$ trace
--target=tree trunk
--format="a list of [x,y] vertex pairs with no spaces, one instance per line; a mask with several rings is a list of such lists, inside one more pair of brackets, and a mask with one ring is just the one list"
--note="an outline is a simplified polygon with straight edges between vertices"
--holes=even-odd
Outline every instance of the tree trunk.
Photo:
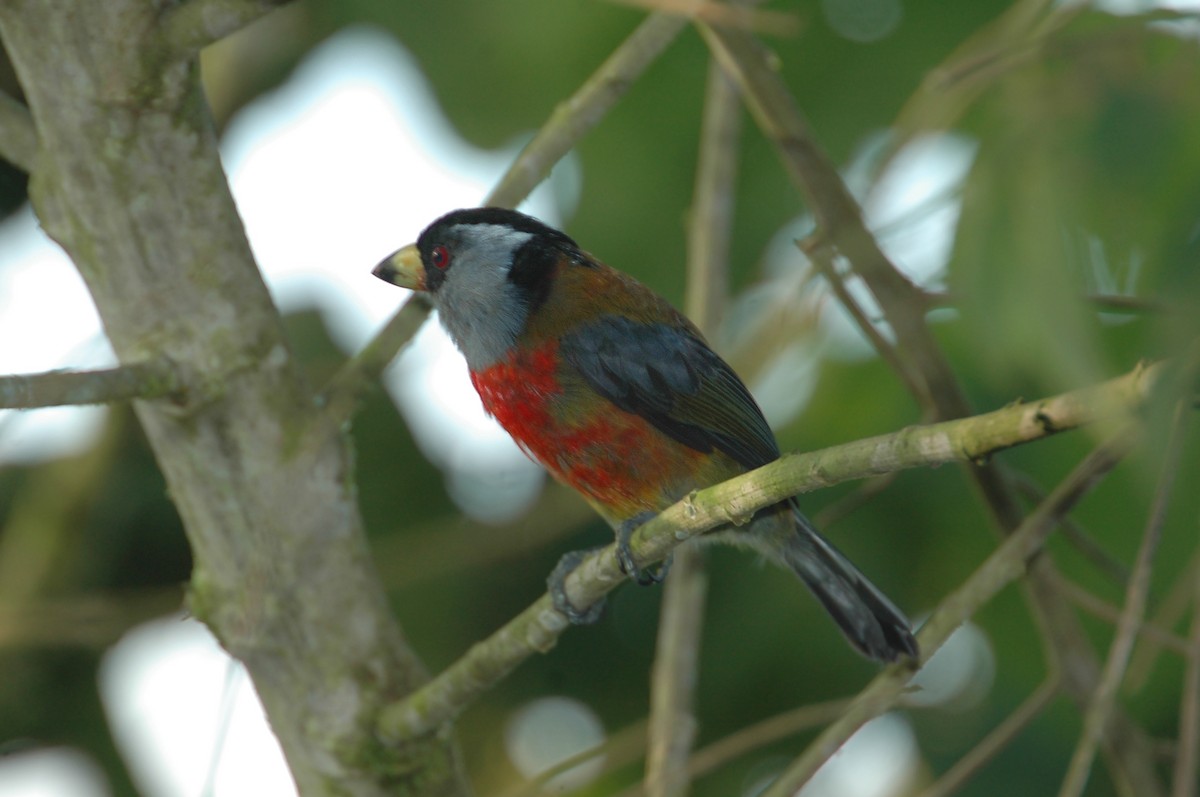
[[31,108],[40,141],[30,191],[42,225],[71,255],[90,288],[114,349],[124,363],[165,356],[182,372],[186,390],[173,401],[137,401],[137,411],[186,527],[195,557],[190,606],[249,671],[303,795],[455,795],[467,792],[452,741],[437,738],[402,749],[380,747],[372,731],[380,703],[412,691],[426,676],[394,622],[370,563],[355,495],[352,455],[345,435],[320,411],[290,351],[278,314],[255,266],[218,159],[217,144],[192,55],[174,54],[162,39],[160,19],[173,4],[143,0],[5,0],[0,5],[0,29]]

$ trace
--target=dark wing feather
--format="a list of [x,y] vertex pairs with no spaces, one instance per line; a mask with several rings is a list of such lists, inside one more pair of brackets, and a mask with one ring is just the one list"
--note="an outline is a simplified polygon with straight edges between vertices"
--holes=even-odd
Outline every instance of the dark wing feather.
[[560,351],[564,360],[575,368],[593,389],[625,411],[639,415],[676,441],[702,452],[720,450],[748,469],[758,467],[779,457],[776,441],[754,399],[734,371],[692,331],[659,323],[643,323],[621,316],[607,315],[586,323],[562,338]]

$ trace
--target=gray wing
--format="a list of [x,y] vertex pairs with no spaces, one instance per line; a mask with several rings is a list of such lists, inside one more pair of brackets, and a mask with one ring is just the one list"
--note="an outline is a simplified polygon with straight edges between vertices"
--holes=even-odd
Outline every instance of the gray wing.
[[622,410],[641,416],[666,435],[700,452],[720,450],[750,470],[779,457],[776,441],[756,402],[738,376],[703,340],[689,330],[659,323],[644,323],[618,315],[605,315],[580,327],[562,338],[560,351],[565,361],[574,367],[591,387]]

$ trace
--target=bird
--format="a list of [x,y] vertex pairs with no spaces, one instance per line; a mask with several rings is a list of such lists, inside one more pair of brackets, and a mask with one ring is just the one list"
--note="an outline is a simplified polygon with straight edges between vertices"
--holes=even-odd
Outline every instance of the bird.
[[[466,360],[471,380],[486,410],[533,460],[575,491],[614,529],[621,571],[643,583],[658,579],[656,572],[638,572],[629,544],[635,528],[696,489],[713,485],[780,458],[778,445],[756,401],[732,368],[710,347],[698,329],[668,301],[628,275],[601,262],[564,233],[528,215],[501,207],[479,207],[451,211],[429,224],[413,243],[384,258],[371,273],[388,283],[427,294],[443,327]],[[884,664],[919,654],[907,617],[810,523],[792,497],[757,512],[747,525],[720,528],[706,536],[753,550],[791,571],[809,588],[857,652]],[[587,551],[566,554],[547,581],[555,607],[575,624],[595,622],[601,606],[579,611],[569,601],[562,582]]]

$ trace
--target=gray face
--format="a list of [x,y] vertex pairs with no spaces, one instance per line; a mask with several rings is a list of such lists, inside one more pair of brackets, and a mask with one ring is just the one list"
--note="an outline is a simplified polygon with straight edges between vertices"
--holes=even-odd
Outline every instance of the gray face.
[[444,278],[432,296],[442,324],[464,356],[471,371],[481,371],[499,360],[513,347],[527,320],[527,297],[518,285],[508,279],[516,251],[533,237],[532,233],[497,224],[459,224],[446,228],[440,237],[450,254],[450,263],[444,272]]

